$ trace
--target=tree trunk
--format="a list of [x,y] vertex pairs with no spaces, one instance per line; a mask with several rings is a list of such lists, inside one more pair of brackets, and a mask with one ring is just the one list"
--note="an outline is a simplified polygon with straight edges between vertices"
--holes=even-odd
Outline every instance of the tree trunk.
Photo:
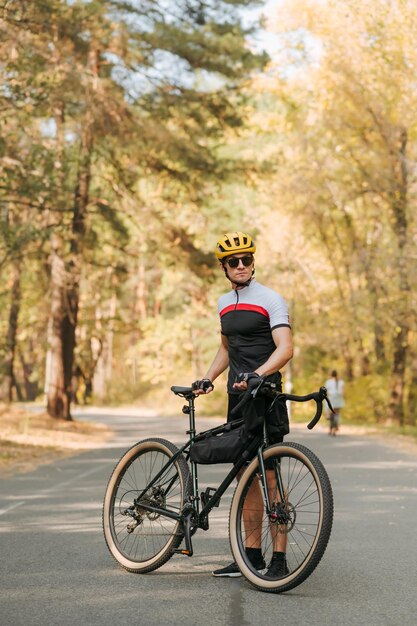
[[396,330],[394,338],[393,362],[391,378],[391,396],[389,408],[389,417],[402,425],[404,421],[404,400],[407,357],[409,349],[410,313],[410,287],[406,255],[408,233],[407,206],[408,178],[406,155],[407,149],[407,131],[403,129],[400,135],[400,146],[398,160],[394,168],[394,173],[397,183],[397,187],[391,197],[391,202],[394,220],[394,225],[398,248],[398,259],[397,264],[399,283],[399,296],[397,302]]
[[417,352],[412,353],[410,368],[411,372],[408,399],[407,406],[408,404],[408,410],[407,421],[413,426],[417,425]]
[[77,184],[74,199],[72,230],[72,236],[70,244],[70,259],[67,270],[55,243],[53,251],[51,269],[52,297],[52,319],[50,345],[51,352],[50,373],[50,378],[48,386],[48,412],[51,416],[66,419],[71,419],[70,408],[73,397],[73,371],[79,301],[79,287],[82,265],[83,239],[90,181],[91,145],[91,137],[88,128],[83,131],[82,138],[81,153]]
[[136,295],[135,306],[135,320],[139,319],[144,321],[147,317],[147,304],[146,281],[145,277],[146,275],[145,266],[143,260],[140,260],[138,264],[137,277]]
[[[362,362],[366,356],[364,352],[363,343],[360,331],[360,321],[357,317],[356,307],[354,301],[354,290],[352,286],[351,273],[348,263],[343,260],[337,261],[335,257],[333,243],[323,221],[323,217],[318,212],[314,211],[313,213],[320,237],[322,243],[326,251],[328,260],[333,270],[334,279],[337,287],[337,291],[342,308],[350,312],[346,320],[346,324],[349,332],[347,338],[341,338],[340,345],[340,351],[343,351],[343,357],[345,361],[346,377],[349,381],[354,378],[354,355],[357,355]],[[345,272],[345,281],[343,281],[342,270]],[[337,238],[337,229],[334,229],[334,234]]]
[[[83,246],[90,185],[93,144],[92,134],[94,103],[87,98],[86,103],[87,111],[81,131],[77,178],[74,195],[69,261],[63,268],[60,263],[60,270],[65,279],[65,283],[53,286],[55,299],[56,319],[53,320],[51,336],[52,344],[50,370],[52,376],[59,377],[59,385],[54,384],[48,388],[48,411],[53,416],[71,420],[70,407],[73,397],[73,380],[74,358],[79,302],[79,289],[83,258]],[[95,90],[95,80],[98,75],[99,50],[92,50],[89,54],[89,69],[95,77],[92,83],[92,90]],[[56,253],[53,257],[57,265],[61,260]],[[57,361],[59,354],[61,361],[59,365]],[[60,316],[60,324],[56,323]]]
[[92,382],[94,396],[100,399],[104,398],[105,394],[105,361],[103,357],[103,342],[96,337],[91,337],[91,350],[95,365],[93,373]]
[[369,296],[370,308],[373,314],[372,318],[373,322],[374,346],[374,352],[378,370],[384,362],[386,357],[385,347],[384,328],[379,301],[380,286],[379,286],[375,276],[375,267],[374,260],[372,257],[365,267],[365,279]]
[[64,301],[62,325],[62,348],[64,384],[68,407],[68,413],[73,399],[73,379],[74,357],[76,342],[76,331],[78,318],[79,300],[79,287],[81,275],[83,256],[83,241],[85,230],[85,223],[89,197],[91,158],[92,144],[90,130],[87,125],[82,134],[82,146],[77,185],[75,192],[72,225],[72,235],[70,247],[70,260],[67,275],[67,284],[64,294]]
[[34,369],[33,362],[27,362],[23,353],[21,349],[18,349],[19,357],[23,375],[24,391],[25,389],[24,399],[27,401],[34,401],[37,396],[39,391],[38,384],[37,380],[33,381],[31,379]]
[[114,324],[116,315],[117,305],[117,296],[115,291],[115,287],[114,274],[112,281],[114,290],[110,299],[108,303],[108,319],[107,323],[106,344],[107,350],[106,367],[105,374],[106,378],[106,382],[111,380],[113,374],[113,370],[114,328]]
[[47,358],[45,391],[47,398],[47,411],[50,416],[56,418],[71,419],[70,410],[65,384],[63,351],[62,328],[64,313],[63,307],[66,277],[65,265],[62,256],[62,242],[55,234],[52,238],[51,267],[51,315],[48,330],[48,353]]
[[13,387],[15,387],[15,374],[14,369],[16,349],[16,342],[18,325],[18,321],[21,299],[21,291],[20,287],[21,279],[21,266],[20,261],[15,261],[12,266],[12,275],[11,302],[9,314],[7,335],[6,342],[5,356],[2,368],[3,379],[0,391],[0,397],[9,402],[13,400]]

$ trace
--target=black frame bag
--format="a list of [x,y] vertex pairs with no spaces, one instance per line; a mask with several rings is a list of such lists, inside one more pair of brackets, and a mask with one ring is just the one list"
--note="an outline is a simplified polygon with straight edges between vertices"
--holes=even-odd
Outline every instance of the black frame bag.
[[249,445],[251,438],[246,432],[243,424],[233,428],[231,422],[220,427],[205,432],[198,435],[193,445],[191,446],[189,455],[191,461],[200,464],[233,463]]
[[204,432],[197,435],[194,444],[190,447],[189,457],[191,461],[200,464],[234,463],[249,446],[253,439],[262,435],[263,424],[265,420],[269,444],[281,442],[283,438],[289,431],[288,415],[285,400],[276,397],[276,394],[266,394],[262,393],[243,406],[240,414],[244,419],[235,420],[216,428]]

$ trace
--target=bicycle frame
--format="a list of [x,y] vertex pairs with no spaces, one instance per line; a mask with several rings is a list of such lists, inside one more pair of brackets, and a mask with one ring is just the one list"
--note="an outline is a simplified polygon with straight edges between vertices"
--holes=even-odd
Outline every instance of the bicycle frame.
[[[229,529],[232,552],[238,568],[251,584],[263,591],[278,593],[291,589],[305,580],[315,568],[323,555],[330,535],[333,516],[333,499],[330,481],[322,464],[313,452],[301,444],[277,442],[270,446],[267,432],[277,416],[271,409],[275,400],[304,402],[314,399],[317,412],[307,427],[311,429],[320,418],[327,392],[325,388],[302,397],[282,393],[275,383],[262,379],[243,393],[232,413],[233,420],[196,433],[195,396],[192,386],[174,386],[170,389],[185,400],[182,411],[189,416],[188,440],[180,448],[170,441],[156,437],[147,438],[130,447],[117,464],[109,480],[103,505],[103,527],[105,539],[110,552],[122,567],[136,573],[147,573],[160,567],[176,553],[191,557],[193,553],[192,537],[198,529],[209,529],[209,515],[236,477],[237,482],[230,509]],[[216,458],[226,461],[229,456],[236,461],[224,470],[224,478],[219,486],[199,489],[198,460],[209,462]],[[251,410],[242,410],[245,403],[255,398],[258,393],[273,400],[265,405],[264,432],[247,438],[246,427],[256,423]],[[262,564],[270,562],[265,571],[254,567],[246,548],[260,544]],[[275,559],[274,552],[284,553],[284,561]],[[248,443],[242,453],[243,439]],[[241,418],[243,414],[248,418],[248,424]]]
[[[266,513],[270,516],[271,510],[266,480],[265,469],[262,456],[262,452],[266,445],[266,431],[264,427],[264,433],[262,438],[255,438],[248,447],[245,454],[238,460],[225,478],[217,488],[208,487],[200,496],[198,484],[198,471],[196,462],[190,461],[191,468],[192,490],[191,502],[197,521],[197,527],[208,530],[208,516],[212,509],[219,504],[221,498],[239,472],[253,456],[258,455],[260,471],[259,475],[261,483]],[[189,511],[178,513],[146,503],[141,501],[144,496],[183,452],[187,452],[192,445],[196,437],[195,422],[195,394],[185,396],[188,401],[188,405],[184,405],[182,412],[189,415],[189,430],[185,431],[190,435],[189,440],[174,454],[142,492],[135,498],[134,503],[139,505],[143,509],[179,521],[183,521],[185,515],[189,514]],[[281,481],[279,481],[280,496],[284,501],[284,494],[282,488]],[[203,506],[200,512],[200,500]],[[206,497],[202,498],[205,492]],[[214,489],[214,493],[210,494]]]

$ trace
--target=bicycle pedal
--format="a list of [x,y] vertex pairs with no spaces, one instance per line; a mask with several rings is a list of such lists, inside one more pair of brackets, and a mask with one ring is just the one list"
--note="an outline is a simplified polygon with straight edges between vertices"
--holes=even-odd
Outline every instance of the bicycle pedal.
[[175,553],[181,554],[186,556],[191,557],[192,555],[192,550],[190,554],[190,551],[186,549],[175,549],[174,552]]
[[[211,492],[215,493],[216,489],[211,487],[207,487],[200,495],[201,501],[204,508],[212,496]],[[217,502],[213,505],[218,508],[220,504],[220,497]]]

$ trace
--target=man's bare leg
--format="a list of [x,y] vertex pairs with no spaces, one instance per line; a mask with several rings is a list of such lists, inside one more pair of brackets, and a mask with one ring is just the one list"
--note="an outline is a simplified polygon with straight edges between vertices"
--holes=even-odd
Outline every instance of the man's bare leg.
[[[245,546],[248,548],[261,548],[262,536],[262,522],[265,508],[263,495],[260,483],[260,479],[254,479],[248,491],[243,508],[243,518],[245,529]],[[287,534],[285,525],[269,524],[272,541],[273,552],[286,552],[287,544]],[[275,474],[275,470],[267,470],[266,473],[268,493],[270,504],[281,501],[277,486]],[[242,470],[238,476],[239,480],[243,472]]]
[[[276,524],[270,522],[270,530],[273,546],[273,552],[279,552],[286,553],[287,545],[287,526]],[[279,493],[275,474],[275,470],[267,470],[266,473],[268,489],[268,493],[270,504],[274,503],[281,503],[281,498]]]
[[243,511],[243,518],[245,530],[245,544],[246,548],[261,548],[262,532],[262,521],[264,510],[264,502],[260,484],[258,479],[254,478],[246,496]]

